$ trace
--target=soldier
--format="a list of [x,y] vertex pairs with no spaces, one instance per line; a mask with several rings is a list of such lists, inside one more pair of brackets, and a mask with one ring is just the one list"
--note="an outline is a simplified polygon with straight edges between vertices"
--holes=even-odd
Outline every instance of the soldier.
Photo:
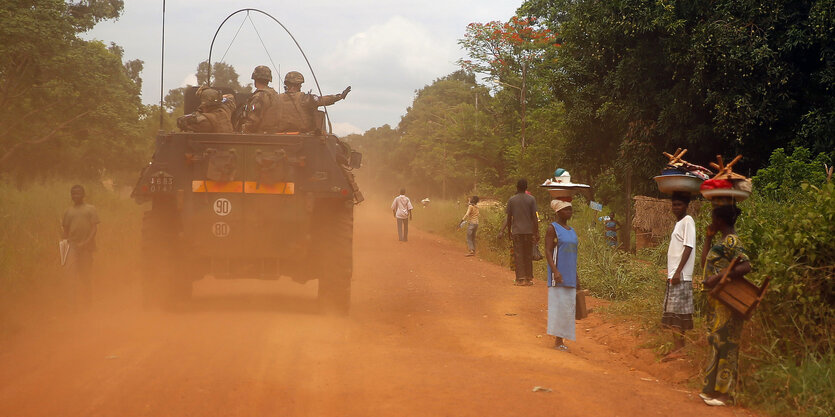
[[250,97],[245,107],[241,123],[241,131],[245,133],[253,133],[274,132],[276,127],[276,117],[275,106],[278,100],[278,93],[268,85],[272,80],[271,70],[266,66],[257,66],[254,70],[252,74],[256,90]]
[[231,117],[236,107],[234,96],[230,94],[223,95],[217,90],[210,88],[200,87],[197,91],[197,95],[201,100],[201,104],[195,112],[188,115],[182,116],[177,119],[177,125],[182,131],[186,131],[204,133],[230,133],[234,131],[231,121]]
[[279,95],[277,108],[278,118],[278,132],[299,132],[306,133],[318,131],[315,119],[315,111],[320,106],[327,106],[345,98],[351,90],[350,85],[341,93],[334,95],[318,96],[306,93],[300,91],[304,78],[302,74],[295,71],[287,72],[284,80],[285,92]]

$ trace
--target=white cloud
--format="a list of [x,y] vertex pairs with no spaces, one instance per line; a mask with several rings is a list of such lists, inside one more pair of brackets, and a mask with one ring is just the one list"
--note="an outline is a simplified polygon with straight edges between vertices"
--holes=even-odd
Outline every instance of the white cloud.
[[365,133],[362,129],[352,124],[348,123],[333,123],[332,125],[333,133],[339,137],[343,137],[353,133],[360,134]]
[[434,77],[445,74],[456,69],[455,61],[460,55],[457,45],[436,36],[428,27],[400,16],[393,16],[384,23],[371,26],[364,30],[354,34],[344,41],[338,43],[335,50],[327,61],[334,63],[340,67],[342,73],[360,77],[355,82],[369,81],[377,84],[398,85],[402,86],[404,80],[426,84]]
[[[519,5],[505,0],[424,0],[419,2],[399,0],[321,0],[303,3],[267,0],[183,0],[167,4],[164,91],[197,81],[192,75],[198,63],[206,59],[210,41],[221,21],[232,12],[243,7],[255,7],[269,12],[284,23],[303,47],[315,71],[324,94],[335,94],[349,84],[354,88],[347,99],[333,107],[333,121],[348,122],[365,130],[383,124],[396,125],[414,97],[414,91],[457,69],[456,60],[463,55],[456,42],[463,34],[467,24],[474,21],[506,20]],[[244,21],[246,14],[240,13],[223,25],[213,49],[212,61],[223,59],[238,70],[241,82],[247,82],[252,68],[275,61],[274,76],[278,79],[289,70],[299,70],[309,79],[304,88],[316,90],[306,63],[282,29],[268,18],[257,13],[251,15],[252,22]],[[124,15],[118,20],[103,22],[84,36],[114,42],[124,47],[126,59],[142,59],[145,63],[142,101],[155,104],[160,88],[160,67],[161,5],[157,2],[126,1]],[[252,26],[256,26],[269,51],[268,56]],[[273,85],[279,90],[280,81]]]
[[185,86],[190,85],[192,86],[197,85],[197,78],[195,74],[190,74],[184,78],[180,86],[182,87]]

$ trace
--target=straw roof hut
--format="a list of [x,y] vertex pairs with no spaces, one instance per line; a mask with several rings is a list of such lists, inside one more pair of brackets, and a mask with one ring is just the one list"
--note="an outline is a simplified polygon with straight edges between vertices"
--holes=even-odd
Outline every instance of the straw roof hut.
[[[636,235],[636,249],[657,246],[662,239],[671,233],[675,223],[675,218],[671,212],[669,199],[660,199],[644,196],[633,196],[634,204],[634,214],[632,225]],[[695,218],[701,206],[701,201],[695,200],[690,202],[688,209],[688,213]]]

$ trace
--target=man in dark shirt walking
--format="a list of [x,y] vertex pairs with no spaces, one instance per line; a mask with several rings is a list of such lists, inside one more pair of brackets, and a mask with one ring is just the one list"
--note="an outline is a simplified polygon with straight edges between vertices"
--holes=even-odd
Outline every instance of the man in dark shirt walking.
[[533,247],[539,240],[539,233],[537,221],[535,197],[526,193],[527,187],[527,179],[520,179],[517,183],[517,193],[508,200],[506,211],[506,219],[499,233],[499,238],[502,238],[509,227],[514,251],[514,258],[516,278],[515,285],[522,286],[528,286],[533,285],[533,264],[532,259]]

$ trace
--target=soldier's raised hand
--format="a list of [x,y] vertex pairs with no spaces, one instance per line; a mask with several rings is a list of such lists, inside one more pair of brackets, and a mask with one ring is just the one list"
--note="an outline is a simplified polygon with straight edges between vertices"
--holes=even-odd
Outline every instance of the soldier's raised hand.
[[349,86],[345,89],[344,89],[342,93],[340,93],[340,95],[341,99],[345,99],[347,95],[351,90],[351,86]]

